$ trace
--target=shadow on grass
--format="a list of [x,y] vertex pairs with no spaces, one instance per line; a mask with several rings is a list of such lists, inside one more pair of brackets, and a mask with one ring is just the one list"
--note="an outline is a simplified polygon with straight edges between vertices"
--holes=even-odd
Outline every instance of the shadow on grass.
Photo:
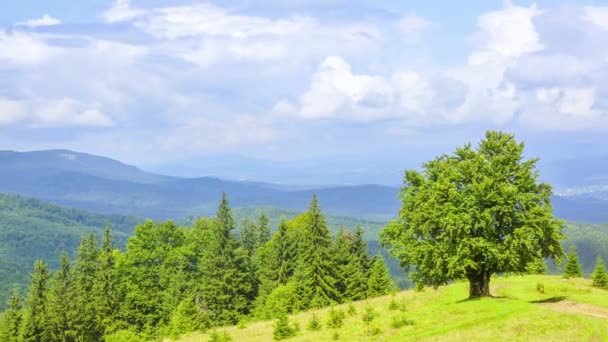
[[461,303],[478,301],[482,299],[505,299],[508,297],[504,296],[494,296],[493,295],[486,297],[481,297],[467,298],[454,302],[457,303]]
[[564,296],[557,296],[555,297],[551,297],[546,299],[540,300],[530,301],[530,303],[536,304],[551,303],[555,303],[560,302],[566,299],[568,297]]

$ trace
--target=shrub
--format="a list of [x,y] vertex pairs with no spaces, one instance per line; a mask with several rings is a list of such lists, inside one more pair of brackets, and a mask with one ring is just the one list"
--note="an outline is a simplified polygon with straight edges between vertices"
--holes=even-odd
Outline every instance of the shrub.
[[296,329],[290,324],[288,316],[284,313],[282,313],[274,324],[273,337],[276,340],[281,340],[289,338],[295,335]]
[[232,341],[232,337],[225,331],[221,332],[221,333],[215,330],[210,333],[209,338],[209,342],[228,342]]
[[311,331],[317,331],[321,330],[322,326],[322,325],[315,312],[312,316],[307,326],[307,329]]
[[407,318],[405,315],[401,314],[402,315],[393,316],[391,320],[390,326],[393,328],[397,329],[406,326],[413,325],[414,321]]
[[342,327],[344,318],[345,318],[345,314],[342,310],[332,307],[329,312],[329,318],[328,316],[327,326],[330,328],[334,328],[334,329]]
[[367,334],[371,336],[373,333],[372,327],[372,323],[376,316],[376,312],[374,311],[373,307],[369,306],[366,306],[365,310],[362,316],[362,321],[366,324],[367,330]]
[[105,342],[142,342],[146,340],[138,334],[130,330],[120,330],[108,335],[105,336]]
[[340,336],[338,332],[336,331],[335,331],[332,336],[332,340],[339,340]]
[[388,309],[392,311],[398,309],[398,305],[394,298],[392,298],[389,304]]
[[544,294],[545,291],[544,284],[540,282],[538,282],[536,286],[537,291],[542,294]]
[[348,306],[347,313],[349,316],[352,316],[356,314],[356,306],[355,308],[354,304],[350,303]]

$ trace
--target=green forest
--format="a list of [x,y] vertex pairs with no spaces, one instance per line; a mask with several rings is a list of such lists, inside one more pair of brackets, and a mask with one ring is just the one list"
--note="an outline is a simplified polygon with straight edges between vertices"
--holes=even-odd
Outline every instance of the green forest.
[[263,213],[256,222],[245,221],[238,232],[232,211],[224,195],[215,218],[201,218],[189,227],[179,226],[172,222],[146,222],[137,226],[133,237],[129,238],[124,253],[117,250],[110,230],[106,229],[100,242],[93,233],[82,239],[73,260],[65,253],[60,257],[58,270],[52,272],[42,260],[35,263],[29,292],[23,297],[16,291],[11,297],[2,324],[2,341],[86,341],[138,339],[144,340],[181,334],[210,327],[234,324],[254,317],[262,319],[313,308],[387,294],[394,286],[383,258],[369,255],[361,227],[354,231],[341,230],[332,238],[316,198],[312,200],[309,211],[288,221],[281,221],[277,233],[271,234],[269,218]]

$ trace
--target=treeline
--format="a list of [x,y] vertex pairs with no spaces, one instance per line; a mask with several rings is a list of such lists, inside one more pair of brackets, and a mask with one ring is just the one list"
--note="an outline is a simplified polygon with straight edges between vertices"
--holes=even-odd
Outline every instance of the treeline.
[[176,336],[188,332],[233,324],[255,318],[267,319],[298,311],[386,294],[394,287],[382,257],[370,257],[361,227],[352,232],[342,229],[332,238],[315,195],[307,212],[288,221],[281,221],[277,233],[271,234],[269,220],[263,213],[257,221],[243,220],[238,231],[228,200],[224,194],[215,218],[201,218],[190,227],[180,227],[170,221],[160,223],[149,221],[137,226],[123,253],[115,248],[111,231],[107,228],[100,244],[93,235],[82,239],[75,260],[71,261],[66,253],[62,253],[59,270],[51,272],[43,261],[36,261],[29,292],[24,300],[16,290],[0,323],[0,341],[135,341],[166,336]]

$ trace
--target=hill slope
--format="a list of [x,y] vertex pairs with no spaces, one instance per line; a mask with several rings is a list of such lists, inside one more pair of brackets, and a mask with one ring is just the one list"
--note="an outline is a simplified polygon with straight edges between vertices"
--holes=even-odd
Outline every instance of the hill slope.
[[[320,331],[308,331],[306,327],[312,316],[313,310],[289,317],[292,321],[298,323],[300,330],[290,341],[331,341],[336,333],[340,341],[465,341],[600,341],[608,339],[608,291],[590,288],[590,280],[578,279],[566,281],[554,276],[514,276],[492,280],[493,294],[503,297],[468,300],[468,283],[458,283],[435,290],[426,289],[422,292],[406,291],[387,296],[353,303],[357,313],[346,317],[343,327],[336,329],[327,328],[325,324],[329,309],[324,309],[314,312],[324,325]],[[251,322],[244,328],[230,327],[219,329],[231,335],[235,341],[272,341],[273,321]],[[367,306],[373,307],[376,315],[371,327],[380,329],[376,335],[370,336],[361,316]],[[209,334],[196,333],[178,340],[182,342],[207,341]],[[400,327],[392,326],[396,319],[411,320],[413,324]],[[536,292],[537,283],[544,283],[545,293]],[[349,305],[341,305],[336,307],[347,313]],[[397,309],[389,310],[391,301],[395,301]]]
[[148,174],[136,168],[107,158],[63,150],[33,152],[0,152],[0,192],[15,193],[97,212],[114,213],[159,219],[178,219],[191,215],[207,215],[213,213],[218,199],[223,191],[227,193],[233,206],[238,207],[272,206],[301,211],[305,210],[313,193],[318,193],[324,208],[328,213],[361,217],[388,217],[397,211],[399,204],[397,197],[398,189],[374,185],[346,186],[301,190],[264,183],[229,181],[209,177],[197,178],[177,178]]
[[100,237],[104,227],[108,225],[114,228],[114,234],[119,245],[123,245],[137,223],[136,218],[113,215],[103,215],[89,213],[81,210],[66,208],[46,203],[35,199],[25,198],[14,195],[0,195],[0,309],[3,308],[11,289],[15,287],[23,289],[29,284],[29,277],[34,261],[38,259],[44,259],[54,270],[58,265],[58,257],[62,251],[72,252],[76,250],[81,236],[85,234],[93,233]]

